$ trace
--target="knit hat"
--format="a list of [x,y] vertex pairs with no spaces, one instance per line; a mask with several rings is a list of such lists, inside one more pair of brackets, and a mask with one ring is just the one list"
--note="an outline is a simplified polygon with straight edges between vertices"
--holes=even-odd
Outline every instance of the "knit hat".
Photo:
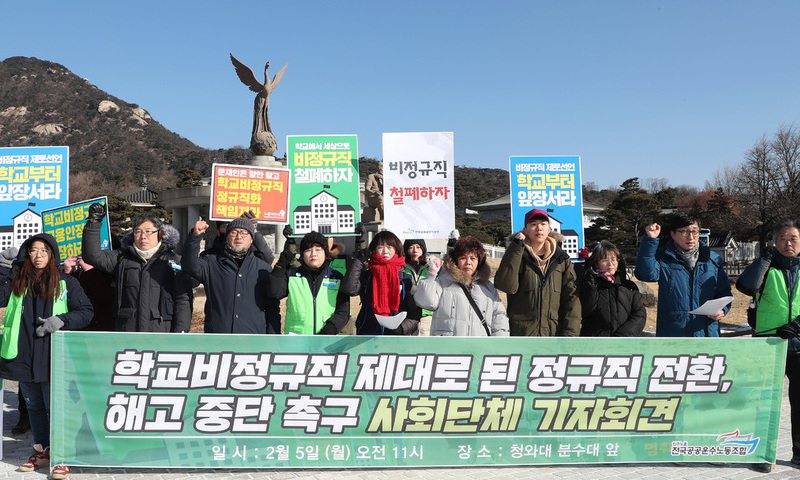
[[241,229],[246,230],[253,238],[255,234],[255,229],[253,225],[249,220],[241,218],[237,218],[230,221],[227,226],[226,231],[226,235],[230,233],[233,229]]
[[301,240],[300,245],[299,251],[297,252],[301,254],[316,244],[322,247],[325,252],[326,257],[330,257],[328,246],[328,242],[325,236],[315,231],[311,231],[304,236]]

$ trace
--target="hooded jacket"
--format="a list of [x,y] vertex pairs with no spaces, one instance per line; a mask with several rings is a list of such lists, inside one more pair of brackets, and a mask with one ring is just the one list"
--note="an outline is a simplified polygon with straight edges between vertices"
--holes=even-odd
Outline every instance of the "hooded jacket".
[[[0,359],[0,377],[21,382],[50,382],[51,335],[37,336],[35,330],[38,317],[47,318],[53,315],[53,299],[45,299],[27,293],[22,299],[22,311],[18,333],[17,356],[12,359]],[[75,278],[62,273],[60,279],[66,286],[67,313],[57,315],[64,323],[61,330],[74,330],[81,329],[88,325],[92,317],[92,305]],[[31,244],[37,239],[46,242],[55,256],[56,263],[60,263],[57,242],[50,234],[37,234],[24,242],[19,251],[17,262],[21,263],[27,255]],[[6,307],[12,294],[11,283],[14,272],[0,283],[0,307]],[[6,328],[10,323],[6,318]]]
[[[707,246],[701,243],[699,247],[699,254],[695,267],[691,270],[678,256],[674,242],[670,239],[665,242],[663,248],[659,248],[659,239],[643,236],[640,240],[634,274],[640,281],[653,282],[658,281],[659,289],[657,312],[656,337],[719,337],[719,323],[703,315],[694,315],[687,313],[709,300],[731,295],[731,287],[728,277],[723,268],[722,259]],[[728,311],[729,307],[725,307],[724,312]]]
[[581,301],[582,319],[581,336],[641,336],[646,322],[646,312],[641,295],[635,283],[627,278],[624,264],[620,262],[613,282],[598,276],[596,272],[596,264],[591,256],[585,265],[586,269],[579,282],[579,296]]
[[113,310],[116,330],[131,332],[186,332],[190,330],[192,291],[190,278],[181,272],[180,257],[174,250],[181,236],[174,227],[166,224],[162,225],[163,235],[159,250],[146,262],[134,251],[132,231],[123,238],[120,250],[100,250],[100,222],[88,222],[84,228],[82,254],[84,260],[101,271],[112,275],[114,279],[114,299]]
[[509,336],[509,320],[504,306],[490,280],[491,270],[488,264],[484,263],[472,277],[458,268],[455,263],[448,259],[437,276],[428,275],[417,287],[414,299],[419,307],[429,310],[433,309],[430,336],[487,336],[486,330],[475,310],[470,303],[462,286],[466,287],[482,314],[492,336]]
[[204,285],[207,298],[205,306],[205,322],[204,331],[208,333],[273,334],[273,327],[267,319],[267,310],[273,303],[269,297],[269,278],[272,267],[256,254],[255,241],[250,247],[240,264],[223,250],[222,254],[210,254],[200,257],[199,253],[201,238],[192,229],[188,235],[184,248],[183,265],[184,271]]
[[494,284],[497,289],[507,293],[510,330],[511,336],[578,336],[580,332],[581,315],[580,301],[577,295],[576,275],[568,254],[557,245],[557,235],[551,231],[549,241],[556,244],[545,271],[542,271],[532,253],[522,240],[512,238],[496,272]]

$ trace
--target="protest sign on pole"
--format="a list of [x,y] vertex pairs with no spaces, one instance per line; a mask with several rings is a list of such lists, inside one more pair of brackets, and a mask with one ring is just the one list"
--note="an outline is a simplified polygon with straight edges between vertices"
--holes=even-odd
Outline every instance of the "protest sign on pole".
[[447,238],[455,228],[454,178],[454,136],[452,132],[416,132],[412,133],[383,133],[383,158],[385,227],[394,232],[401,238]]
[[51,463],[81,466],[131,467],[330,468],[657,462],[706,462],[775,463],[787,341],[772,336],[723,342],[704,338],[610,338],[305,336],[58,332],[52,337],[52,410]]
[[88,215],[89,206],[96,202],[106,206],[106,214],[102,221],[100,232],[100,250],[112,250],[110,226],[108,218],[108,206],[107,197],[99,197],[61,207],[42,211],[43,232],[51,235],[56,239],[59,249],[59,255],[62,262],[69,257],[81,255],[83,231]]
[[35,147],[0,147],[0,251],[13,246],[18,248],[27,238],[42,231],[41,211],[45,209],[60,207],[68,203],[69,179],[69,146],[37,146]]
[[511,156],[509,170],[511,195],[512,231],[517,232],[524,228],[524,214],[533,208],[545,210],[549,215],[552,229],[563,236],[562,248],[573,258],[577,258],[579,250],[584,246],[584,238],[580,162],[580,156]]
[[287,164],[291,173],[290,223],[296,235],[302,235],[313,230],[328,236],[345,235],[352,235],[356,225],[361,219],[358,164],[358,147],[356,135],[288,135],[287,140]]
[[219,164],[212,164],[212,184],[209,211],[209,215],[212,220],[227,221],[239,217],[243,212],[252,211],[260,223],[273,224],[286,223],[288,217],[289,179],[289,170],[280,168]]

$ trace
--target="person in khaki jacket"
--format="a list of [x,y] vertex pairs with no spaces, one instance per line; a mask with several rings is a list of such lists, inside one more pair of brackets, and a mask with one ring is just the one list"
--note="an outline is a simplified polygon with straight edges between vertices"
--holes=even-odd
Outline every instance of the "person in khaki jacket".
[[507,293],[510,330],[511,336],[579,336],[581,325],[581,306],[576,291],[576,275],[568,254],[559,247],[555,235],[550,226],[548,213],[539,209],[533,209],[525,215],[525,227],[515,235],[507,248],[496,273],[494,284],[496,288]]

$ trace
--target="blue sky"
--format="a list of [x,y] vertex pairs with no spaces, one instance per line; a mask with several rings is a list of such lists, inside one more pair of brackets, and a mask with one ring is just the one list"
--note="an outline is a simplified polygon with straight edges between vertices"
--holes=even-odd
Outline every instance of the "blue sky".
[[771,135],[782,125],[800,125],[799,1],[686,1],[505,1],[483,2],[453,1],[286,1],[135,1],[4,2],[0,58],[23,55],[57,62],[117,97],[140,105],[167,128],[208,149],[248,145],[252,119],[252,94],[238,81],[228,58],[229,51],[259,74],[268,59],[273,73],[288,62],[287,72],[271,100],[271,120],[283,155],[286,134],[357,133],[361,155],[381,157],[381,132],[412,131],[455,131],[456,165],[508,168],[508,155],[581,154],[583,178],[603,186],[617,185],[630,176],[667,178],[671,184],[701,186],[719,167],[738,165],[744,154],[762,135]]

